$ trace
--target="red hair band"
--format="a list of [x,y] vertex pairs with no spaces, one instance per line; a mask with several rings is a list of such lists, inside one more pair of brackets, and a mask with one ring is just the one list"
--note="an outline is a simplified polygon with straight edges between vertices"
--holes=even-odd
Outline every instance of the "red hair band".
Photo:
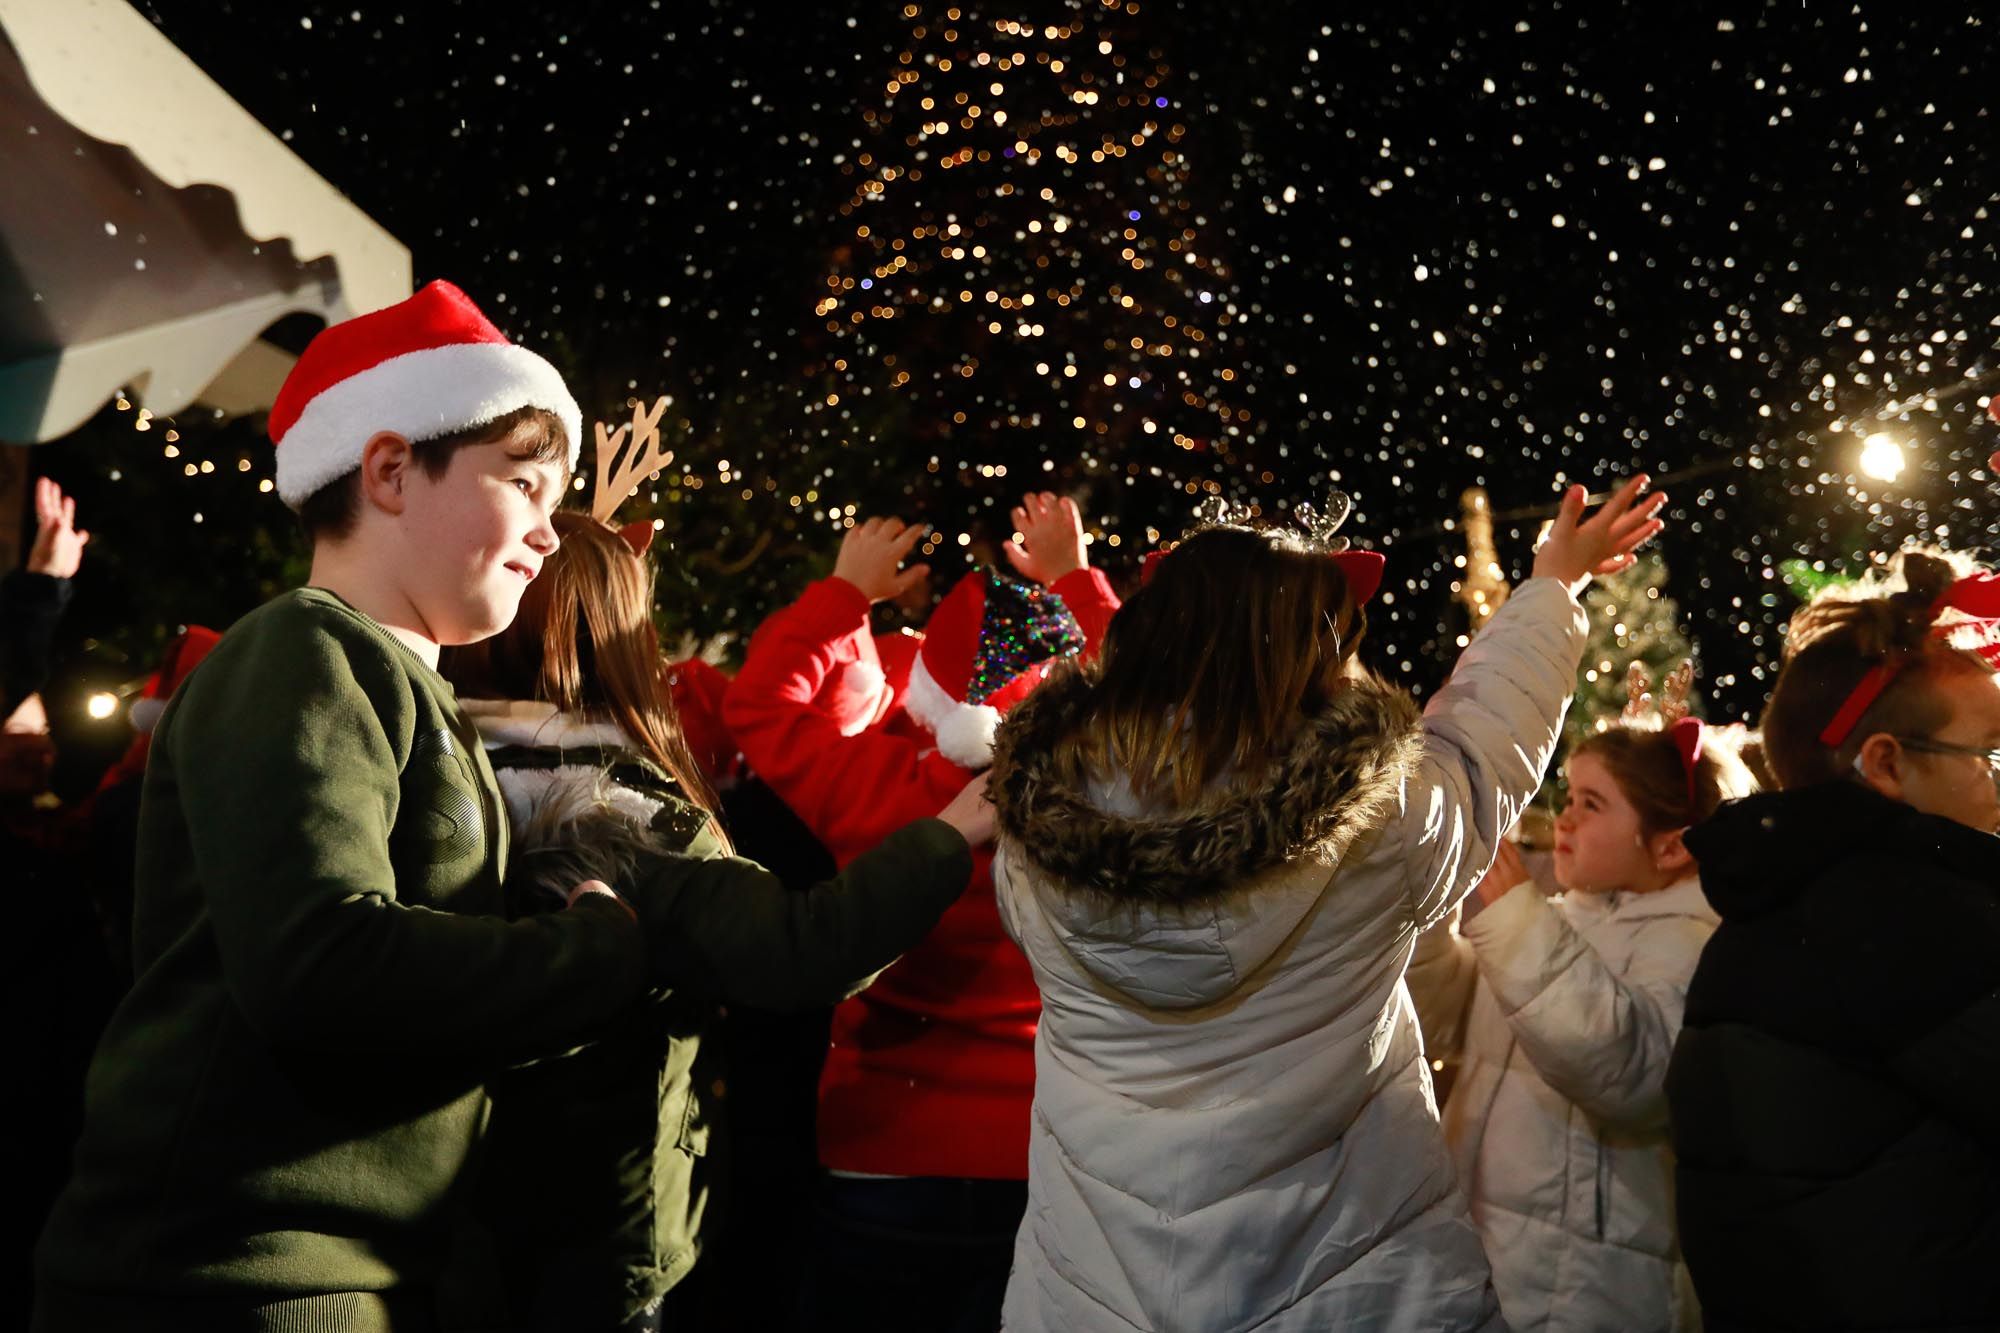
[[1696,814],[1698,765],[1705,748],[1705,725],[1699,718],[1684,717],[1674,723],[1669,731],[1685,772],[1690,815]]
[[[2000,670],[2000,575],[1979,572],[1957,580],[1932,605],[1929,616],[1933,622],[1947,609],[1959,611],[1964,618],[1944,626],[1933,625],[1932,635],[1948,638],[1970,630],[1977,641],[1964,646]],[[1907,663],[1903,662],[1881,662],[1871,668],[1850,692],[1818,738],[1828,747],[1838,747],[1848,739],[1870,706],[1878,699]]]
[[[1340,568],[1357,607],[1366,605],[1378,591],[1386,565],[1386,557],[1379,552],[1348,550],[1330,553],[1328,557]],[[1148,553],[1142,560],[1140,578],[1142,586],[1151,580],[1159,563],[1175,548],[1162,548]]]

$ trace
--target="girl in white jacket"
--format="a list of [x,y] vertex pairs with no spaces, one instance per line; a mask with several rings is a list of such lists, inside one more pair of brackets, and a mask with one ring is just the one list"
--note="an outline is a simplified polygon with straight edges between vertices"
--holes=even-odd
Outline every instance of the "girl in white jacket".
[[1574,749],[1566,765],[1570,799],[1556,822],[1554,877],[1565,893],[1552,901],[1529,879],[1511,842],[1469,899],[1457,934],[1442,925],[1421,940],[1408,977],[1434,1058],[1464,1053],[1445,1111],[1445,1131],[1489,1259],[1504,1316],[1515,1333],[1563,1330],[1632,1333],[1700,1328],[1700,1315],[1675,1239],[1664,1081],[1692,972],[1718,919],[1705,899],[1681,833],[1754,785],[1739,758],[1692,717],[1664,729],[1628,723],[1590,736]]
[[1181,542],[1112,621],[1097,663],[1047,681],[1002,724],[990,783],[1002,831],[994,875],[1002,919],[1029,959],[1043,1000],[1030,1131],[1029,1195],[1003,1311],[1012,1333],[1483,1330],[1501,1327],[1487,1268],[1442,1143],[1403,973],[1416,937],[1470,890],[1540,778],[1561,722],[1585,634],[1576,592],[1657,530],[1658,497],[1639,505],[1640,477],[1585,523],[1583,489],[1571,488],[1527,586],[1500,612],[1420,718],[1408,696],[1362,672],[1354,658],[1382,560],[1269,529],[1223,522]]

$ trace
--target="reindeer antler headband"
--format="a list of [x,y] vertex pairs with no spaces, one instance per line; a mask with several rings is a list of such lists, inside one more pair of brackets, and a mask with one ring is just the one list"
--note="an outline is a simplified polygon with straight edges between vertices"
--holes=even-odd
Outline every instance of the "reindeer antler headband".
[[1650,706],[1673,741],[1683,767],[1690,812],[1697,806],[1697,782],[1698,764],[1706,749],[1706,725],[1691,715],[1688,699],[1694,676],[1692,662],[1683,660],[1660,678],[1657,701],[1650,690],[1647,672],[1643,664],[1634,660],[1628,668],[1626,686],[1628,701],[1622,712],[1623,720],[1629,723],[1641,721]]
[[662,445],[659,426],[671,399],[661,396],[648,408],[634,399],[631,422],[609,431],[603,421],[594,422],[596,482],[591,511],[594,518],[607,523],[620,506],[654,473],[669,465],[675,453]]
[[[1336,534],[1353,512],[1353,502],[1347,494],[1336,489],[1329,492],[1324,513],[1307,502],[1295,506],[1293,514],[1307,541],[1323,550],[1341,569],[1357,607],[1367,604],[1379,588],[1386,562],[1379,552],[1351,550],[1347,539]],[[1258,517],[1250,507],[1213,494],[1195,505],[1195,523],[1183,535],[1182,541],[1209,528],[1250,524]],[[1174,548],[1168,547],[1149,553],[1142,565],[1142,582],[1150,577],[1158,562]]]

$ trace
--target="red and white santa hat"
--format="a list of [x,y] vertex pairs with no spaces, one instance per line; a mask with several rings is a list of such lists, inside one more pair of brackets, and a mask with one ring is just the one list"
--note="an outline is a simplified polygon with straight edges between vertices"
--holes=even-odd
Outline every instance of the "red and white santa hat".
[[983,569],[966,574],[943,599],[927,622],[903,699],[904,709],[934,734],[941,755],[964,768],[978,770],[991,764],[994,737],[1002,715],[1039,685],[1059,658],[1081,653],[1085,640],[1080,628],[1060,596],[1039,585]]
[[571,469],[579,458],[582,428],[580,409],[555,368],[540,355],[511,343],[458,287],[439,279],[400,303],[327,327],[312,340],[290,372],[269,414],[268,431],[277,447],[276,487],[283,501],[295,510],[313,493],[357,468],[367,440],[384,431],[417,442],[478,426],[525,407],[541,407],[559,418],[567,431]]

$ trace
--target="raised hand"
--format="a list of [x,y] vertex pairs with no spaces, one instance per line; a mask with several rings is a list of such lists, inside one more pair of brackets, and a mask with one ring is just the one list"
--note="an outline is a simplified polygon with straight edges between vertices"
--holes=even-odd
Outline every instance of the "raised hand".
[[37,479],[35,497],[37,535],[29,554],[26,567],[28,572],[60,578],[73,578],[80,565],[83,550],[91,535],[74,527],[75,500],[64,495],[59,485],[48,477]]
[[1631,566],[1637,558],[1631,552],[1662,530],[1665,523],[1655,516],[1668,497],[1663,492],[1638,500],[1650,480],[1642,473],[1625,482],[1587,521],[1582,518],[1587,499],[1584,487],[1574,484],[1566,490],[1557,516],[1534,559],[1533,576],[1557,578],[1574,594],[1580,594],[1593,577],[1616,573]]
[[897,518],[873,517],[846,532],[837,557],[833,575],[850,583],[873,603],[899,596],[927,576],[930,567],[922,562],[901,569],[901,563],[927,530],[922,524],[906,526]]
[[1010,510],[1010,518],[1023,539],[1018,543],[1010,539],[1001,546],[1010,563],[1023,577],[1046,585],[1088,565],[1080,514],[1073,500],[1049,492],[1025,494],[1022,504]]

